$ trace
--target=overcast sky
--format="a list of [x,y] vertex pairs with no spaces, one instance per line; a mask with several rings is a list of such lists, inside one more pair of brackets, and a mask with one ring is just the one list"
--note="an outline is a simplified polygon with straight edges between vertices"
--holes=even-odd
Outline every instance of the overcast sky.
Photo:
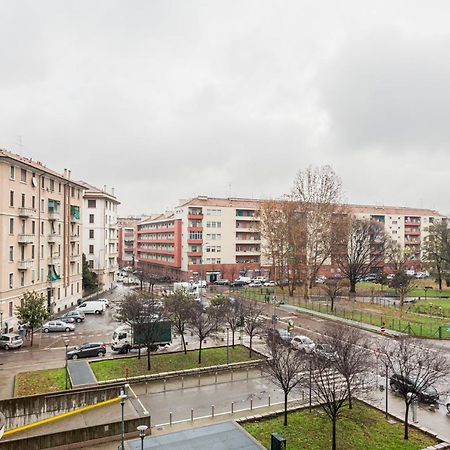
[[178,0],[88,1],[0,0],[0,146],[40,161],[55,170],[71,169],[74,177],[98,186],[114,186],[124,214],[149,213],[172,207],[179,199],[197,195],[259,197],[277,196],[289,191],[297,171],[310,165],[331,164],[342,179],[346,199],[351,203],[427,207],[449,214],[448,177],[450,157],[450,1],[350,1]]

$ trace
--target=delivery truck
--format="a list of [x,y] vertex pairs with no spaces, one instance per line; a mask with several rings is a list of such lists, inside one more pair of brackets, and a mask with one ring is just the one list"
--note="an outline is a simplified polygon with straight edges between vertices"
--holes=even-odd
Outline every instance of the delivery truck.
[[171,323],[169,320],[154,319],[146,322],[131,324],[125,324],[116,328],[113,334],[111,347],[113,351],[116,351],[120,353],[128,353],[129,350],[140,347],[146,347],[148,342],[150,342],[152,351],[156,350],[158,347],[167,345],[172,342]]

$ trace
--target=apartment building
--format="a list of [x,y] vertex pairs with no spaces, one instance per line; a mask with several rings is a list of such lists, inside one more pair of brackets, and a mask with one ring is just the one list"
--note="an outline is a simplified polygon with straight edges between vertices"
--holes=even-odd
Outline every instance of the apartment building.
[[115,285],[118,268],[118,243],[119,241],[118,230],[117,207],[120,203],[114,194],[114,188],[109,193],[105,187],[101,189],[84,182],[80,182],[85,188],[83,199],[83,210],[84,214],[83,233],[83,251],[86,256],[90,268],[97,276],[99,284],[103,289],[109,289]]
[[120,268],[135,265],[135,234],[137,224],[142,221],[145,217],[129,217],[118,217],[118,262]]
[[81,225],[82,219],[83,185],[71,179],[71,170],[66,170],[60,174],[48,168],[40,162],[0,149],[0,328],[4,331],[16,331],[18,324],[14,309],[20,304],[21,296],[27,291],[35,291],[46,296],[48,311],[57,312],[74,305],[82,293],[82,263],[81,259],[82,239]]
[[[146,219],[136,225],[135,238],[136,261],[139,265],[157,273],[168,275],[177,279],[199,278],[214,281],[221,278],[234,279],[240,275],[253,276],[268,274],[270,270],[268,262],[264,260],[264,244],[261,239],[260,226],[260,200],[224,198],[211,198],[200,196],[181,203],[170,212]],[[437,221],[446,220],[445,216],[434,210],[400,207],[381,207],[369,205],[347,205],[348,211],[356,217],[372,220],[382,223],[386,232],[392,239],[410,250],[410,268],[415,268],[419,264],[422,253],[422,245],[428,234],[428,227]],[[329,260],[322,270],[329,276],[339,270]],[[374,247],[373,251],[380,251]]]
[[136,248],[136,259],[140,266],[179,279],[201,278],[211,282],[221,278],[234,279],[240,275],[257,276],[261,269],[261,245],[259,209],[259,201],[246,199],[211,198],[200,196],[178,204],[173,211],[161,215],[155,218],[147,219],[137,225]]

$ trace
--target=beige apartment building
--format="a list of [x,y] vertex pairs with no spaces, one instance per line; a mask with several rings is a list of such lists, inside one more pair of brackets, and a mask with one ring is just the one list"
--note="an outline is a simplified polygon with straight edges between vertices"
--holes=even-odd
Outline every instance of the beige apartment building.
[[[269,273],[271,264],[265,260],[264,243],[261,239],[260,224],[260,210],[261,200],[234,198],[210,198],[203,195],[180,203],[172,211],[146,219],[136,225],[135,236],[135,252],[137,264],[152,271],[179,279],[201,278],[210,282],[220,279],[233,279],[241,275],[252,277]],[[409,263],[410,270],[417,268],[423,255],[423,243],[427,236],[429,225],[447,218],[435,210],[414,208],[365,205],[347,205],[348,212],[356,217],[379,222],[383,224],[386,233],[403,248],[408,248],[411,256]],[[320,271],[328,275],[336,274],[339,270],[328,261]]]
[[71,179],[71,171],[66,169],[62,175],[48,168],[40,162],[0,149],[0,326],[2,331],[17,331],[18,322],[15,313],[15,307],[20,304],[21,297],[25,291],[35,291],[44,295],[49,311],[58,312],[76,304],[77,299],[82,296],[82,216],[83,186]]

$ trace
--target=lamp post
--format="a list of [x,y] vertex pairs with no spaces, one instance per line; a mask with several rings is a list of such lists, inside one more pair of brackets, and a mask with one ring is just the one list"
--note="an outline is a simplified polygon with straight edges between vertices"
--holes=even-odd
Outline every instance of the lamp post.
[[124,421],[124,409],[125,401],[127,398],[127,396],[123,390],[119,396],[121,400],[120,402],[121,406],[121,450],[125,450],[124,443],[125,426]]
[[65,388],[67,391],[68,387],[68,347],[69,341],[68,339],[64,339],[65,349]]
[[385,390],[386,394],[385,403],[385,418],[388,419],[388,365],[386,362],[385,369]]
[[226,328],[227,334],[227,364],[231,363],[230,362],[229,353],[229,327]]
[[145,433],[148,428],[148,426],[144,425],[139,425],[137,428],[137,429],[139,432],[139,436],[141,440],[141,450],[144,450],[144,443]]

